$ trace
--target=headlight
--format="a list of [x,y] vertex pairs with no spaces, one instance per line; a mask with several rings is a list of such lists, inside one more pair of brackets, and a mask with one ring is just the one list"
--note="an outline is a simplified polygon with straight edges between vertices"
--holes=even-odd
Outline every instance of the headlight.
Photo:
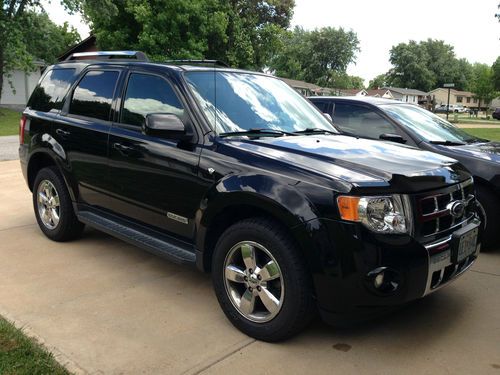
[[347,196],[339,196],[337,199],[340,215],[343,220],[358,222],[363,223],[366,227],[375,232],[382,233],[412,233],[412,217],[409,202],[407,196],[401,195],[392,195],[390,196],[369,196],[365,197]]

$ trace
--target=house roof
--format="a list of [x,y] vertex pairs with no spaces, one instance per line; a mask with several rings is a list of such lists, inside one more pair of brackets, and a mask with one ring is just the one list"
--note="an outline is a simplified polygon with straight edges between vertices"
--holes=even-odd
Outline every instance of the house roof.
[[362,89],[340,89],[339,91],[344,94],[349,95],[355,95],[362,92],[365,92],[366,95],[366,90]]
[[368,96],[372,96],[374,97],[378,96],[382,97],[383,96],[389,91],[390,96],[392,96],[392,93],[391,95],[390,90],[384,89],[367,89],[369,90],[364,90],[366,91]]
[[[454,95],[469,97],[471,97],[475,95],[471,92],[467,91],[463,91],[452,89],[450,89],[450,93]],[[446,88],[437,88],[429,92],[429,94],[439,90],[449,90]]]
[[426,96],[427,94],[428,93],[418,90],[414,89],[410,89],[394,87],[384,87],[382,88],[388,90],[404,95],[409,95]]
[[95,35],[90,35],[90,36],[83,40],[79,43],[65,51],[62,55],[58,57],[58,61],[63,61],[73,53],[82,52],[86,52],[90,50],[95,50],[96,43],[96,39]]
[[322,89],[320,86],[310,83],[303,81],[285,78],[280,78],[280,79],[292,87],[295,88],[303,89],[318,90]]

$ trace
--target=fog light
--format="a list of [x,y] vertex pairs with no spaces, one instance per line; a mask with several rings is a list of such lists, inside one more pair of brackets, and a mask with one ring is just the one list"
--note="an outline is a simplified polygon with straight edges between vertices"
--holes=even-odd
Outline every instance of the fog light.
[[379,288],[383,285],[384,281],[384,272],[380,272],[374,279],[374,284],[375,288]]

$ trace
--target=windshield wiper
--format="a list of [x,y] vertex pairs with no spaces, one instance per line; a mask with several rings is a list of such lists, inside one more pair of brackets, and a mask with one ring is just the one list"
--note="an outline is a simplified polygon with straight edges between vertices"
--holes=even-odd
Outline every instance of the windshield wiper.
[[324,129],[318,128],[306,128],[306,129],[298,131],[295,131],[294,134],[328,134],[339,135],[339,132],[332,131]]
[[430,143],[439,145],[456,146],[462,146],[466,144],[467,143],[461,142],[460,142],[445,140],[447,141],[429,141]]
[[241,131],[227,132],[218,134],[220,137],[237,136],[253,136],[251,135],[260,136],[279,136],[288,135],[293,136],[297,135],[297,134],[276,129],[266,128],[257,128]]

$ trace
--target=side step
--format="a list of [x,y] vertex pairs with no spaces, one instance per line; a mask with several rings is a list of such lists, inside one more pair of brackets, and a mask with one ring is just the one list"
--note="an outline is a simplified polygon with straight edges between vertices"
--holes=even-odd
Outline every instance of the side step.
[[88,211],[80,211],[77,215],[78,219],[83,223],[111,235],[148,251],[154,254],[172,261],[179,264],[188,264],[195,265],[196,259],[194,248],[190,249],[189,245],[175,239],[164,236],[160,238],[123,224],[117,219],[105,216]]

